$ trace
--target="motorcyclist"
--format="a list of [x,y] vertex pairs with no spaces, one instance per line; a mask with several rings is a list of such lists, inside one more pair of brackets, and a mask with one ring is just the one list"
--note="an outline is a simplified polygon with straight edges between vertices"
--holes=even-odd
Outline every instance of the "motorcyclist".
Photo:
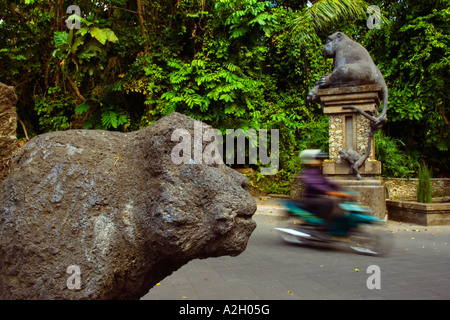
[[340,210],[336,199],[328,196],[333,195],[342,195],[339,192],[341,188],[338,184],[328,179],[323,175],[322,170],[324,159],[328,159],[328,154],[318,149],[303,150],[299,156],[303,164],[307,165],[307,167],[303,172],[300,177],[304,185],[303,201],[296,204],[301,208],[315,214],[318,217],[324,220],[327,226],[329,225],[332,219],[340,214]]

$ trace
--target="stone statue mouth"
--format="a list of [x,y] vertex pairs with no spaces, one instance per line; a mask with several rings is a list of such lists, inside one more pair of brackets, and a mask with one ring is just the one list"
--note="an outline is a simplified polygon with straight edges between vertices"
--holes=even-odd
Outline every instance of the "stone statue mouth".
[[243,208],[236,211],[236,218],[240,218],[248,220],[251,220],[253,216],[257,209],[256,204],[252,205],[247,203],[246,205],[243,205]]
[[241,211],[237,212],[236,217],[237,218],[248,219],[252,219],[253,216],[256,210],[255,208],[255,210]]
[[253,231],[255,227],[256,229],[256,222],[252,219],[254,212],[250,214],[240,214],[236,215],[235,219],[235,223],[238,224],[243,225],[247,227],[249,227],[253,225]]

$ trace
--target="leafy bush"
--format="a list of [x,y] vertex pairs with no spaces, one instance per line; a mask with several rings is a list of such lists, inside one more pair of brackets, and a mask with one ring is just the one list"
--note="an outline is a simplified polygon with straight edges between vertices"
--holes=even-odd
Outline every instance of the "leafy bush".
[[382,176],[388,177],[411,178],[418,167],[418,163],[415,157],[404,152],[400,146],[404,146],[404,144],[401,140],[386,136],[382,130],[379,130],[375,135],[375,152],[377,157],[382,163]]

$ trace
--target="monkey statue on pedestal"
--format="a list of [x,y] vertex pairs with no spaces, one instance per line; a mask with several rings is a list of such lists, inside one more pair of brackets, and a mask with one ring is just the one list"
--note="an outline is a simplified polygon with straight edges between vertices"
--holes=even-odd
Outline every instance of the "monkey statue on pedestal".
[[334,67],[332,73],[323,75],[312,90],[308,93],[308,100],[318,102],[317,90],[323,88],[376,84],[381,87],[383,104],[382,113],[378,116],[372,116],[365,112],[354,106],[346,107],[355,109],[373,122],[370,127],[377,129],[381,128],[387,121],[388,89],[385,81],[380,71],[373,61],[367,50],[360,44],[352,40],[342,32],[336,32],[327,38],[326,42],[322,50],[324,57],[333,58],[334,62]]
[[351,171],[355,173],[357,178],[362,179],[357,170],[365,161],[368,157],[371,143],[374,133],[379,129],[387,122],[388,90],[386,83],[380,71],[373,61],[367,50],[360,44],[352,40],[342,32],[335,32],[327,38],[326,42],[322,50],[324,57],[334,59],[334,65],[332,73],[323,75],[308,95],[308,100],[314,102],[320,103],[320,99],[317,94],[319,89],[326,88],[376,84],[380,86],[382,94],[383,107],[380,116],[375,109],[373,114],[368,113],[355,106],[347,106],[343,108],[355,110],[370,120],[371,131],[369,135],[368,147],[365,155],[361,156],[354,150],[348,149],[340,151],[341,157],[346,160],[351,164]]

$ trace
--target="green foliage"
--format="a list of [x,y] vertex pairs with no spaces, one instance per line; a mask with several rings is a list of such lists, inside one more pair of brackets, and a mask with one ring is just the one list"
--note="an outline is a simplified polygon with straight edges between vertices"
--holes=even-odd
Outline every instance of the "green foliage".
[[413,155],[405,153],[404,148],[405,144],[401,140],[386,136],[382,130],[380,130],[375,135],[375,153],[377,156],[377,160],[382,161],[382,175],[386,177],[411,178],[416,171],[418,164],[417,158]]
[[418,202],[425,203],[431,203],[432,201],[432,189],[431,176],[431,172],[428,168],[425,163],[422,163],[419,167],[418,183],[417,190],[417,198]]
[[[127,131],[140,129],[175,111],[188,115],[220,129],[278,129],[280,133],[280,172],[272,177],[257,177],[258,184],[266,180],[269,191],[285,192],[286,186],[300,168],[297,159],[298,152],[306,148],[328,149],[328,121],[319,106],[307,103],[305,96],[319,78],[332,69],[332,62],[323,58],[320,50],[327,35],[339,29],[367,47],[388,81],[390,102],[385,133],[376,134],[377,158],[383,162],[383,174],[389,176],[410,177],[417,171],[417,159],[426,158],[439,175],[449,174],[450,161],[449,100],[449,0],[433,0],[431,4],[417,0],[369,2],[381,6],[383,17],[382,29],[367,30],[366,24],[368,3],[358,0],[316,0],[309,8],[304,1],[210,0],[181,0],[177,1],[145,0],[139,2],[119,0],[95,1],[80,0],[81,17],[63,15],[71,1],[28,0],[16,2],[0,1],[0,75],[3,82],[14,86],[19,97],[18,110],[21,117],[34,134],[50,131],[77,128]],[[69,30],[64,22],[68,19],[78,19],[82,28]]]
[[[73,104],[74,102],[71,97],[64,97],[59,94],[47,96],[35,96],[34,100],[35,110],[39,118],[39,124],[42,131],[48,132],[55,131],[66,130],[70,128],[70,122],[72,118],[70,112],[67,112]],[[53,99],[54,95],[59,97],[57,99]]]
[[[307,7],[293,20],[293,32],[296,36],[298,42],[302,44],[307,44],[313,39],[313,35],[317,32],[323,30],[327,31],[335,25],[342,22],[343,18],[352,19],[357,18],[366,19],[366,9],[369,5],[368,3],[362,0],[316,0],[311,7]],[[388,21],[384,19],[386,23]]]
[[422,153],[430,162],[437,171],[444,175],[449,173],[450,124],[449,120],[450,114],[450,86],[448,74],[450,67],[450,35],[448,31],[450,26],[450,0],[427,1],[409,0],[386,5],[386,14],[395,18],[389,27],[373,32],[367,40],[367,46],[371,48],[376,61],[387,79],[389,90],[388,128],[391,135],[401,137],[409,149]]

